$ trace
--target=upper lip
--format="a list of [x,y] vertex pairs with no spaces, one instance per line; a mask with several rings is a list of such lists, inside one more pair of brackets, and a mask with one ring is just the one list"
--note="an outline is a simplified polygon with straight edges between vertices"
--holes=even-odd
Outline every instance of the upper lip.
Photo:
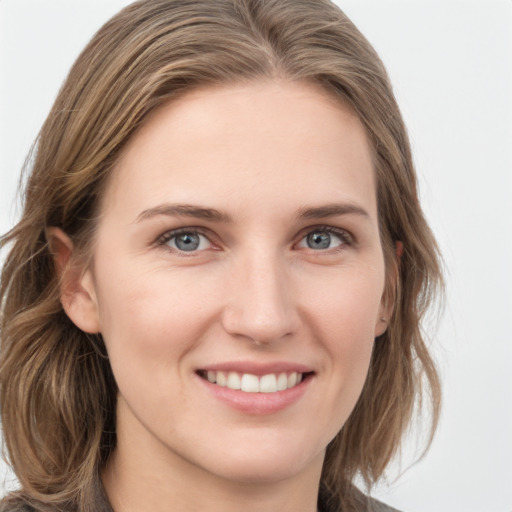
[[199,368],[198,371],[212,371],[235,372],[242,374],[250,374],[258,376],[261,376],[274,373],[288,373],[295,372],[304,374],[313,372],[313,369],[309,366],[300,363],[280,361],[263,363],[251,361],[228,361],[226,362],[212,364]]

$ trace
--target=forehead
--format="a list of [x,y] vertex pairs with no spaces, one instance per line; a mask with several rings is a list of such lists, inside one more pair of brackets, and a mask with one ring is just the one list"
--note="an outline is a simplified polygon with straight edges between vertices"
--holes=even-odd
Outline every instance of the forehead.
[[215,201],[245,204],[265,198],[279,200],[286,196],[302,201],[307,196],[320,202],[356,199],[367,203],[366,209],[375,209],[375,191],[372,152],[364,127],[351,108],[318,86],[312,84],[272,81],[258,83],[202,88],[192,91],[155,111],[128,144],[114,171],[105,195],[108,204],[117,203],[121,193],[133,205],[148,207],[144,202],[159,202],[171,200],[182,202]]

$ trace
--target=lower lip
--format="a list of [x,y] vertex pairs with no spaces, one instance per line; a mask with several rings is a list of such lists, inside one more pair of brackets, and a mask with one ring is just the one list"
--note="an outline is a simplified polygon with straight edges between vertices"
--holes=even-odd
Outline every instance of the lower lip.
[[247,414],[256,415],[269,415],[286,409],[298,401],[304,394],[308,388],[314,376],[310,374],[300,383],[292,388],[283,391],[279,391],[272,393],[251,393],[220,386],[212,383],[197,375],[197,377],[205,387],[207,391],[217,399],[234,409]]

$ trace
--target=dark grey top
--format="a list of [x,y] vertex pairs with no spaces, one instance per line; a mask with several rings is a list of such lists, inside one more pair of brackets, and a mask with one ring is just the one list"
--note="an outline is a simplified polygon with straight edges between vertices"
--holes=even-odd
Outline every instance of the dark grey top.
[[[398,510],[387,505],[377,500],[366,497],[363,493],[357,492],[357,499],[360,504],[359,512],[399,512]],[[25,503],[21,498],[18,500],[12,499],[3,500],[0,504],[0,512],[41,512],[42,510],[33,507]],[[102,484],[99,478],[98,478],[94,500],[97,504],[94,512],[114,512],[109,502]],[[339,504],[333,503],[333,500],[329,500],[329,496],[321,494],[319,498],[319,512],[343,512]],[[45,507],[44,512],[47,512],[49,509]],[[66,510],[66,512],[71,512],[71,510]],[[73,506],[73,512],[75,511]]]

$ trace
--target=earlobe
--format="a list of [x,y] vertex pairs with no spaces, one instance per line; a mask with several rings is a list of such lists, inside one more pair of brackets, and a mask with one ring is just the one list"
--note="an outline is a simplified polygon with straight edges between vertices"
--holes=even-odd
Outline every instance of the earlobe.
[[380,316],[376,323],[375,328],[374,337],[377,338],[383,335],[386,331],[388,326],[389,320],[387,317],[382,315],[383,316]]
[[97,301],[93,278],[90,270],[84,268],[77,260],[72,241],[60,228],[52,227],[47,230],[47,238],[54,261],[59,280],[61,304],[68,317],[78,328],[88,333],[94,334],[100,332]]

